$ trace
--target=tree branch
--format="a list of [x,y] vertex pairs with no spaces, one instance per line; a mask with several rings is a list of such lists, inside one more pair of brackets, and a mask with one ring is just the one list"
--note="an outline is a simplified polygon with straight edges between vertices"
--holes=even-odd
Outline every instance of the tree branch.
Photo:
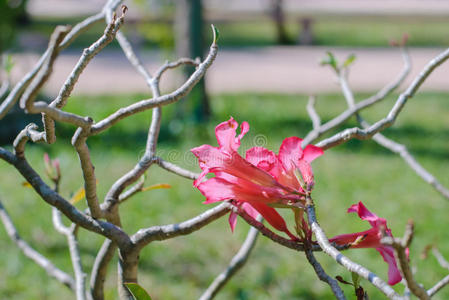
[[448,48],[430,61],[408,87],[405,92],[400,95],[392,108],[386,117],[382,119],[365,129],[355,128],[346,129],[327,139],[323,140],[316,144],[318,146],[325,150],[334,147],[351,139],[356,138],[361,140],[370,139],[375,134],[389,127],[393,124],[407,102],[407,100],[413,96],[432,72],[449,58],[449,48]]
[[180,223],[160,226],[155,226],[144,229],[141,229],[131,237],[131,241],[135,244],[137,249],[141,249],[148,244],[154,241],[160,241],[176,237],[182,235],[186,235],[198,230],[221,217],[230,211],[230,203],[223,203],[211,209],[210,209],[199,215],[186,221]]
[[10,238],[17,246],[23,253],[26,256],[32,260],[46,271],[48,275],[54,278],[68,287],[73,290],[77,289],[76,288],[75,280],[69,275],[58,268],[51,262],[45,257],[32,248],[28,243],[21,238],[8,213],[3,205],[0,200],[0,218],[5,228],[7,233]]
[[207,289],[201,296],[198,300],[208,300],[213,299],[218,292],[222,289],[231,278],[233,276],[245,265],[257,240],[258,235],[259,231],[254,227],[250,227],[250,229],[244,242],[239,250],[236,254],[231,260],[229,264],[224,271],[217,276]]
[[418,284],[415,280],[409,264],[407,255],[406,254],[406,250],[410,244],[412,240],[413,236],[413,222],[409,221],[406,227],[405,233],[403,238],[401,239],[385,236],[381,240],[382,244],[390,246],[394,248],[397,259],[399,261],[403,277],[407,284],[408,289],[416,296],[420,299],[425,300],[430,299],[425,289]]

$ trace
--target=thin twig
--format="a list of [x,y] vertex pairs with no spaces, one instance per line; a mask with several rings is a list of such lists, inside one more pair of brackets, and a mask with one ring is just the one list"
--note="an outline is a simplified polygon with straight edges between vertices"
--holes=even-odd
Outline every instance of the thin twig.
[[401,72],[397,78],[392,82],[388,84],[376,94],[368,98],[357,103],[355,107],[347,109],[342,113],[336,117],[317,128],[315,128],[307,134],[303,141],[302,146],[304,147],[308,144],[313,142],[317,139],[324,134],[337,127],[341,125],[354,115],[362,110],[367,108],[383,100],[397,88],[405,79],[409,73],[411,68],[411,64],[410,57],[406,48],[402,48],[402,53],[404,62],[404,66]]
[[321,124],[321,120],[318,114],[315,109],[315,104],[316,100],[315,96],[310,96],[309,99],[307,106],[306,105],[307,111],[312,121],[313,128],[314,130],[318,130]]
[[[399,154],[410,167],[414,170],[416,174],[420,177],[426,182],[435,188],[441,195],[447,199],[449,199],[449,189],[445,188],[435,177],[420,164],[415,159],[410,153],[404,145],[396,142],[386,137],[380,133],[376,133],[372,138],[375,142],[393,152]],[[348,106],[350,109],[355,107],[355,99],[344,72],[340,72],[338,75],[339,81]],[[358,112],[355,115],[360,125],[365,129],[371,126],[364,119]]]
[[346,298],[337,281],[328,275],[325,271],[321,265],[316,259],[313,253],[311,250],[306,248],[305,251],[304,250],[307,259],[312,266],[319,279],[324,282],[328,284],[332,291],[335,297],[340,300],[344,299],[345,300]]
[[69,250],[73,269],[75,276],[76,289],[75,290],[77,300],[86,300],[86,274],[83,270],[82,266],[81,257],[78,244],[77,236],[77,232],[78,226],[72,223],[71,226],[66,226],[62,223],[61,212],[53,207],[52,210],[52,216],[53,224],[56,230],[60,233],[66,236],[67,242],[69,246]]
[[250,255],[253,248],[254,248],[259,232],[255,227],[251,227],[244,242],[239,250],[232,259],[224,271],[217,276],[204,293],[200,296],[199,300],[209,300],[214,298],[216,294],[220,291],[231,278],[235,274],[244,266]]
[[104,300],[104,284],[106,277],[109,264],[113,257],[117,248],[116,244],[110,240],[106,239],[103,244],[101,248],[97,254],[94,264],[92,268],[90,282],[91,296],[93,300]]
[[15,226],[8,213],[3,205],[0,200],[0,218],[5,228],[7,233],[10,238],[17,246],[23,253],[26,256],[32,260],[46,271],[48,275],[54,278],[68,287],[75,292],[76,287],[75,280],[69,275],[55,266],[52,262],[35,250],[25,241],[21,238]]
[[132,242],[136,245],[137,249],[141,249],[148,244],[154,241],[160,241],[176,237],[182,235],[186,235],[198,230],[216,220],[230,211],[230,203],[223,203],[211,209],[210,209],[199,215],[186,221],[180,223],[167,225],[148,227],[150,228],[141,229],[131,237]]
[[446,276],[431,288],[428,290],[427,291],[428,296],[431,297],[434,295],[444,287],[448,285],[449,283],[449,275]]
[[407,102],[409,98],[413,97],[424,82],[436,68],[445,62],[449,57],[449,47],[430,61],[408,87],[405,92],[400,95],[392,108],[386,117],[378,121],[369,127],[363,130],[357,127],[344,130],[316,144],[319,147],[325,150],[338,145],[354,138],[362,140],[370,139],[375,134],[393,125],[397,117]]
[[386,236],[381,239],[382,244],[392,246],[395,250],[396,257],[399,262],[403,277],[405,280],[410,291],[416,296],[420,299],[426,300],[430,299],[425,289],[415,281],[412,271],[409,264],[407,255],[406,254],[406,250],[410,244],[412,240],[413,236],[413,222],[409,221],[406,227],[405,233],[403,238],[401,239]]

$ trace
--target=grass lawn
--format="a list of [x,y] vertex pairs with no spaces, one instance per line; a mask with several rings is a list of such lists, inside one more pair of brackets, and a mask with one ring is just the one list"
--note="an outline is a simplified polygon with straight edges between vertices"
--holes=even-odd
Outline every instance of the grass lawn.
[[[445,230],[449,203],[411,171],[401,158],[381,148],[371,141],[352,141],[327,152],[313,163],[316,185],[313,195],[316,202],[320,223],[330,236],[368,229],[369,225],[353,215],[346,215],[346,209],[352,204],[362,200],[370,210],[387,219],[394,234],[401,236],[408,218],[415,221],[416,235],[410,250],[411,261],[417,272],[417,279],[428,288],[448,273],[430,257],[426,260],[420,259],[420,254],[426,245],[434,242],[449,259],[449,232]],[[302,95],[256,94],[225,94],[212,96],[213,118],[202,126],[173,121],[172,107],[164,108],[164,118],[158,151],[159,156],[195,171],[200,170],[188,149],[205,143],[216,145],[213,130],[216,124],[232,116],[239,122],[247,120],[252,128],[240,146],[242,151],[258,144],[276,151],[284,138],[290,136],[304,136],[311,127],[305,108],[307,97]],[[191,235],[149,245],[141,254],[139,281],[155,299],[196,299],[212,280],[226,265],[239,248],[249,228],[241,219],[233,235],[224,217],[202,230]],[[216,299],[332,299],[329,288],[317,280],[311,266],[307,264],[304,255],[280,246],[261,236],[248,264],[233,278]],[[385,131],[385,135],[407,145],[412,154],[445,185],[449,187],[449,119],[446,114],[449,110],[448,94],[422,93],[410,100],[394,127]],[[148,173],[147,184],[166,183],[173,185],[171,189],[150,191],[137,195],[121,206],[123,225],[127,232],[134,233],[138,228],[183,221],[213,206],[200,204],[204,199],[191,182],[153,166]],[[56,265],[71,273],[70,262],[64,237],[54,232],[51,222],[51,210],[32,190],[21,186],[23,180],[11,166],[0,162],[0,196],[22,235],[34,247],[53,260]],[[146,130],[152,112],[146,112],[125,120],[102,135],[89,140],[98,180],[98,196],[103,197],[112,183],[136,163],[145,147]],[[7,237],[4,228],[0,229],[0,299],[71,299],[75,296],[22,255]],[[32,166],[43,172],[43,152],[60,158],[63,176],[61,190],[63,195],[67,196],[82,185],[81,174],[75,151],[67,146],[74,128],[58,126],[59,138],[54,146],[28,145],[27,156]],[[67,110],[91,116],[98,121],[122,105],[142,99],[143,95],[115,95],[98,97],[79,97],[70,99]],[[349,257],[365,265],[383,278],[387,279],[387,266],[376,251],[372,249],[346,251]],[[85,268],[88,272],[103,239],[86,231],[80,231],[82,259]],[[345,109],[341,95],[324,95],[318,99],[317,109],[325,121]],[[316,255],[332,276],[340,275],[349,280],[350,274],[322,253]],[[385,115],[396,98],[392,97],[363,115],[369,120],[374,121]],[[116,266],[112,263],[106,285],[107,299],[115,299]],[[361,280],[372,299],[382,298],[381,294],[371,287],[369,282]],[[438,299],[448,299],[448,289],[440,292]],[[350,299],[351,287],[343,286]],[[355,121],[351,120],[346,126],[356,126]],[[293,221],[289,213],[285,212],[286,219]],[[403,288],[399,283],[396,288],[402,293]]]

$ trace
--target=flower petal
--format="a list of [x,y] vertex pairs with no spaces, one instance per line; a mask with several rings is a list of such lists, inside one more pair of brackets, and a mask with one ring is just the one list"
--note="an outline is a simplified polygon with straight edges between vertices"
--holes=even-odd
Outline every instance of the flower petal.
[[214,177],[207,180],[199,184],[198,188],[202,194],[206,197],[206,201],[203,203],[207,204],[231,199],[236,198],[236,195],[233,188],[235,186],[231,183],[230,183],[223,179]]
[[249,130],[249,125],[247,122],[243,122],[240,127],[242,132],[236,137],[236,131],[238,127],[238,123],[231,117],[228,121],[223,122],[216,126],[215,132],[218,143],[220,148],[228,152],[237,151],[240,145],[240,142],[243,137]]
[[402,280],[402,277],[397,265],[395,257],[393,248],[388,246],[382,246],[375,249],[382,255],[383,259],[388,265],[388,284],[390,285],[394,285],[398,283]]
[[285,170],[289,173],[291,173],[293,169],[303,157],[303,150],[301,147],[302,139],[297,137],[290,137],[283,140],[279,150],[279,158]]
[[379,227],[383,225],[384,229],[387,229],[386,224],[386,220],[382,218],[379,217],[373,213],[368,210],[360,200],[360,202],[351,206],[347,211],[348,213],[355,212],[357,213],[360,218],[361,219],[367,221],[374,227],[381,228]]
[[309,145],[311,144],[307,145],[303,151],[303,156],[304,160],[310,163],[315,159],[320,156],[324,154],[324,152],[321,148],[314,145]]
[[262,147],[253,147],[246,151],[246,160],[255,166],[269,173],[276,178],[278,173],[278,169],[277,167],[278,163],[278,159],[275,153],[269,150]]
[[273,208],[261,203],[250,202],[251,206],[259,212],[266,221],[276,229],[280,231],[285,232],[291,239],[296,240],[297,238],[289,231],[285,222],[281,215]]
[[234,233],[235,225],[236,227],[237,218],[238,214],[233,211],[231,211],[228,221],[230,225],[232,233],[233,231]]

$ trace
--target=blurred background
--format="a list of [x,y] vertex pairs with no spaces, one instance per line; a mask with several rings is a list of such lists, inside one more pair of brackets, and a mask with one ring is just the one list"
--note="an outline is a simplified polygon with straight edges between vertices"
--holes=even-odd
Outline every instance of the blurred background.
[[[263,146],[276,151],[284,138],[292,135],[302,137],[312,128],[305,109],[309,95],[317,95],[317,109],[324,123],[345,110],[346,106],[333,72],[319,63],[330,50],[341,62],[352,53],[357,57],[350,70],[349,81],[358,101],[368,97],[395,79],[403,68],[401,51],[389,44],[407,35],[412,64],[412,73],[397,92],[402,90],[429,61],[449,45],[449,0],[176,0],[131,0],[123,2],[129,7],[122,29],[149,70],[153,72],[166,61],[183,56],[200,58],[206,54],[212,38],[211,22],[220,30],[218,57],[202,81],[187,98],[165,108],[157,155],[194,171],[200,170],[188,149],[205,143],[215,145],[214,126],[232,116],[239,122],[247,120],[252,128],[242,143],[242,152],[254,146]],[[414,219],[417,231],[410,254],[419,279],[427,288],[446,274],[432,258],[421,260],[420,255],[426,245],[435,244],[449,258],[449,233],[442,229],[442,222],[447,222],[449,202],[413,173],[400,157],[370,141],[359,142],[355,140],[327,152],[313,164],[317,184],[314,193],[322,226],[332,235],[367,229],[367,225],[344,212],[352,204],[362,200],[369,209],[388,220],[394,233],[401,235],[408,218]],[[142,253],[140,281],[155,299],[195,299],[227,264],[244,239],[248,226],[241,221],[232,235],[225,218],[190,236],[148,246]],[[31,69],[46,48],[51,31],[59,24],[74,24],[100,11],[106,0],[0,0],[0,52],[5,53],[1,80],[10,79],[13,85]],[[386,136],[406,145],[419,162],[448,187],[449,151],[449,65],[443,65],[426,81],[417,95],[411,99],[393,127],[385,131]],[[262,237],[247,265],[226,287],[216,299],[332,299],[328,288],[315,279],[312,269],[301,254],[279,247]],[[65,110],[92,117],[98,121],[123,106],[151,96],[143,78],[128,63],[118,44],[115,40],[91,61],[76,86]],[[21,186],[23,179],[5,163],[0,163],[0,195],[22,235],[37,249],[54,260],[57,265],[70,273],[70,263],[64,237],[52,232],[51,211],[32,190]],[[190,182],[153,167],[149,173],[146,184],[169,183],[172,189],[151,191],[138,195],[122,207],[124,228],[129,232],[152,225],[179,222],[200,213],[210,207],[202,205],[203,198]],[[111,184],[134,165],[143,153],[151,112],[146,112],[126,119],[100,136],[90,137],[89,144],[97,173],[99,197],[104,196]],[[8,239],[4,230],[0,228],[0,299],[58,299],[74,296],[18,252]],[[27,145],[28,159],[39,172],[43,170],[43,153],[48,152],[52,158],[60,157],[63,173],[61,193],[67,198],[83,184],[75,151],[69,146],[75,127],[57,124],[57,142],[53,145]],[[80,37],[57,58],[54,72],[38,98],[49,101],[54,98],[84,49],[101,36],[106,25],[100,22]],[[9,148],[14,137],[31,121],[40,125],[40,116],[24,116],[16,106],[0,123],[0,144]],[[351,258],[363,263],[386,279],[387,268],[374,249],[347,252]],[[88,272],[103,239],[83,231],[80,235],[84,265]],[[193,70],[187,69],[168,72],[162,80],[162,93],[176,89]],[[397,97],[396,93],[362,114],[369,121],[374,122],[385,116]],[[322,254],[319,258],[332,274],[349,279],[351,275]],[[107,285],[107,299],[115,299],[115,266],[111,265]],[[381,297],[367,282],[362,282],[373,299]],[[344,127],[358,126],[352,118]],[[442,300],[449,297],[449,290],[440,294]]]

